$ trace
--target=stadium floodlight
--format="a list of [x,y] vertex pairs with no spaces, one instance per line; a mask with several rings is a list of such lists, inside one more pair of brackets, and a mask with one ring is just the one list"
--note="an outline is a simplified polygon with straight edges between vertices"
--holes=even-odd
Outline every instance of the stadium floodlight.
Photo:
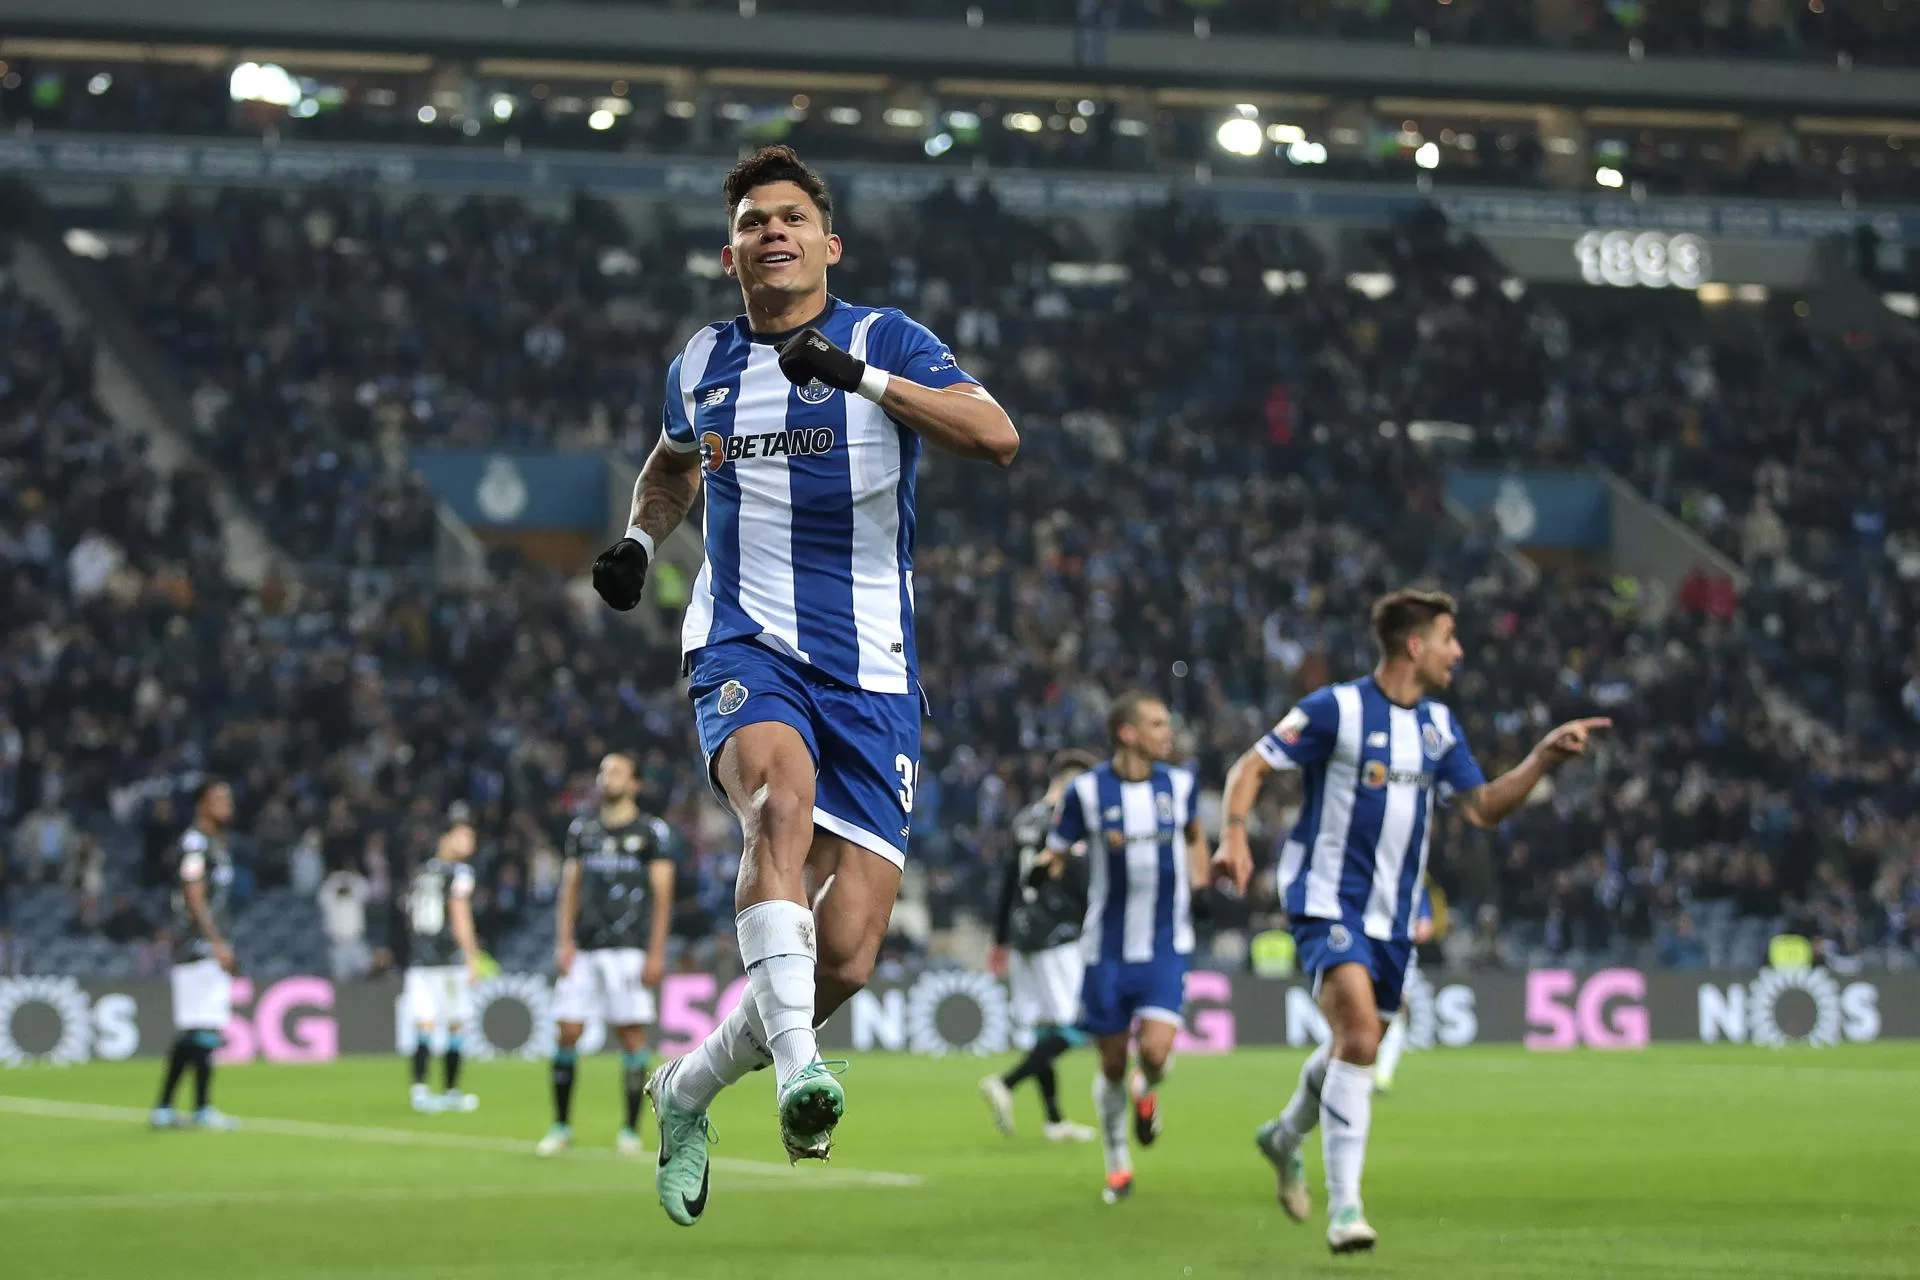
[[862,119],[862,114],[858,108],[845,106],[837,106],[829,109],[827,113],[828,120],[837,125],[849,126],[858,125]]
[[113,78],[110,73],[102,72],[93,76],[88,82],[87,91],[92,96],[102,96],[112,88]]
[[1415,150],[1413,159],[1420,168],[1429,170],[1436,169],[1440,162],[1440,150],[1438,144],[1432,141],[1427,141]]
[[978,129],[981,123],[980,118],[975,112],[956,110],[948,113],[947,122],[951,128],[961,130],[969,130]]
[[1044,126],[1041,119],[1037,114],[1029,112],[1014,112],[1003,117],[1003,125],[1007,130],[1029,133],[1039,133]]
[[941,132],[926,139],[923,144],[923,150],[928,157],[937,157],[942,155],[952,148],[954,140],[951,134],[945,132]]
[[1624,176],[1619,170],[1610,166],[1602,166],[1597,169],[1595,175],[1595,181],[1599,186],[1611,189],[1618,189],[1624,185]]
[[295,104],[303,96],[299,85],[285,69],[276,64],[245,62],[237,66],[230,75],[229,90],[231,100],[238,102],[258,101],[286,107]]
[[291,108],[289,113],[294,117],[304,119],[316,116],[319,110],[319,103],[315,98],[307,97],[302,99]]
[[1324,143],[1301,141],[1289,145],[1286,152],[1287,157],[1291,163],[1298,165],[1317,165],[1326,163],[1328,153]]
[[420,106],[416,114],[417,120],[422,124],[431,124],[436,121],[438,113],[435,107],[429,104]]
[[595,131],[606,131],[612,128],[616,118],[612,112],[604,108],[598,108],[590,114],[587,121],[589,128]]
[[883,112],[883,119],[886,124],[898,128],[921,128],[925,122],[924,114],[918,110],[910,108],[892,107]]
[[1221,149],[1231,154],[1247,157],[1257,155],[1262,148],[1263,132],[1257,121],[1243,116],[1236,116],[1221,123],[1216,133],[1216,142]]
[[505,94],[495,94],[491,101],[491,111],[494,119],[503,123],[511,119],[515,110],[514,98]]
[[1289,145],[1306,142],[1306,132],[1301,126],[1282,123],[1274,123],[1266,127],[1266,135],[1268,140],[1278,145]]

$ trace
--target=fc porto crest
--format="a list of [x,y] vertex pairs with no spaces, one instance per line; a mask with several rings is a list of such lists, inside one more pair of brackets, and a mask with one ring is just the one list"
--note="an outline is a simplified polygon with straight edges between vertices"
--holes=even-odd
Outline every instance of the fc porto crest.
[[834,395],[835,389],[816,378],[808,383],[797,388],[797,396],[804,404],[815,405],[824,403]]
[[716,706],[717,713],[722,716],[730,715],[736,712],[743,706],[749,695],[749,690],[737,680],[729,680],[721,688]]
[[1422,725],[1421,736],[1423,750],[1428,759],[1438,761],[1444,753],[1445,745],[1437,727],[1430,723]]
[[1336,922],[1328,931],[1328,948],[1335,952],[1344,952],[1350,949],[1352,945],[1352,935],[1345,925]]

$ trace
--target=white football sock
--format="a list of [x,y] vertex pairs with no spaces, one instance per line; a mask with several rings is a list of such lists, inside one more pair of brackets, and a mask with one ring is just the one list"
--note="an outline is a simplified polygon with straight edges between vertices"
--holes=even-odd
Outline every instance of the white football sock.
[[814,1023],[815,969],[814,918],[806,906],[782,900],[757,903],[738,914],[736,926],[741,957],[748,969],[749,991],[765,1031],[767,1047],[774,1060],[777,1088],[818,1057]]
[[703,1042],[682,1059],[665,1082],[677,1104],[696,1111],[708,1108],[720,1092],[756,1069],[773,1061],[765,1046],[765,1035],[753,1000],[744,993],[741,1001]]
[[1298,1087],[1279,1115],[1280,1122],[1296,1141],[1309,1135],[1319,1124],[1322,1087],[1330,1059],[1330,1044],[1324,1042],[1308,1058],[1300,1071]]
[[1328,1065],[1321,1093],[1323,1151],[1330,1213],[1360,1203],[1360,1191],[1371,1113],[1372,1068],[1335,1060]]
[[1127,1126],[1131,1104],[1124,1081],[1110,1081],[1097,1071],[1093,1083],[1093,1098],[1100,1128],[1107,1173],[1129,1172],[1132,1168],[1127,1136]]
[[1379,1047],[1374,1070],[1376,1080],[1384,1079],[1391,1080],[1404,1050],[1407,1036],[1405,1012],[1391,1021]]

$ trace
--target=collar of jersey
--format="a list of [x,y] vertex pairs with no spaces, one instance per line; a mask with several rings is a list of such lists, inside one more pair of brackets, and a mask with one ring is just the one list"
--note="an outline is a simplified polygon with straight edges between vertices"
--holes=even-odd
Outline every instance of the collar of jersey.
[[751,331],[749,319],[743,314],[737,321],[745,331],[751,342],[758,344],[779,345],[805,329],[819,327],[842,303],[829,293],[825,308],[813,318],[785,331],[769,334]]

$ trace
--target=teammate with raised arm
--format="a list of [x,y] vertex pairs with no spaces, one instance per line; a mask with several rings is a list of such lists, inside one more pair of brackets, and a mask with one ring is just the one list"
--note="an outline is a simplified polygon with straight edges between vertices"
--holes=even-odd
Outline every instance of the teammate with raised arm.
[[1277,1170],[1279,1200],[1290,1217],[1303,1222],[1311,1209],[1300,1146],[1317,1125],[1323,1125],[1329,1219],[1328,1244],[1335,1254],[1370,1249],[1377,1239],[1362,1210],[1360,1187],[1370,1120],[1373,1068],[1385,1021],[1398,1011],[1412,947],[1411,922],[1428,855],[1433,798],[1458,804],[1470,825],[1492,828],[1517,809],[1547,772],[1585,751],[1591,734],[1611,726],[1605,718],[1575,720],[1554,729],[1512,770],[1488,783],[1452,714],[1432,696],[1447,690],[1464,652],[1455,634],[1455,601],[1442,592],[1402,589],[1376,602],[1370,621],[1381,659],[1372,675],[1309,694],[1233,765],[1225,782],[1222,849],[1247,858],[1246,820],[1266,776],[1278,770],[1302,773],[1305,802],[1281,857],[1280,876],[1302,971],[1311,977],[1331,1035],[1303,1066],[1297,1090],[1278,1118],[1257,1130],[1258,1147]]
[[637,479],[628,533],[594,562],[594,588],[617,611],[638,605],[651,559],[705,486],[704,559],[682,629],[685,665],[710,778],[741,824],[744,844],[736,894],[736,928],[750,992],[701,1046],[657,1072],[649,1086],[662,1135],[656,1188],[671,1220],[691,1226],[703,1215],[708,1195],[708,1107],[722,1089],[771,1061],[782,1140],[790,1159],[826,1159],[846,1102],[842,1086],[818,1055],[815,1026],[865,984],[886,931],[904,862],[919,767],[921,705],[913,631],[914,475],[922,443],[958,457],[1010,465],[1020,442],[1008,415],[956,362],[941,340],[898,310],[853,306],[827,293],[827,271],[842,255],[828,186],[787,147],[771,146],[741,161],[724,181],[729,237],[720,260],[742,290],[746,314],[702,328],[669,367],[663,434]]

